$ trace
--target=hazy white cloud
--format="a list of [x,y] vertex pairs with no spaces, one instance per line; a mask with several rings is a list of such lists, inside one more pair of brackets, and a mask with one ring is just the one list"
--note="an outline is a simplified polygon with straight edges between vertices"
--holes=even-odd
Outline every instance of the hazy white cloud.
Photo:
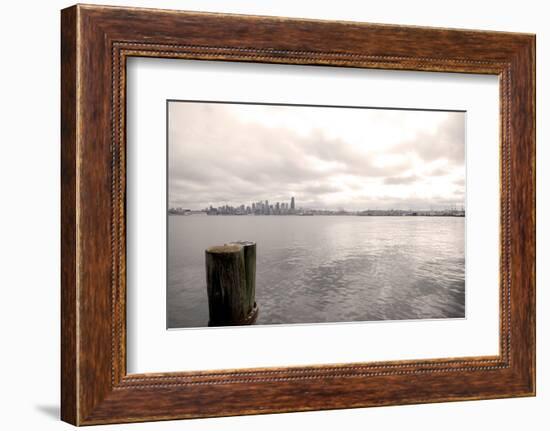
[[184,102],[169,102],[169,205],[195,209],[225,204],[238,205],[267,199],[272,202],[287,201],[295,195],[298,207],[364,209],[371,208],[433,208],[464,204],[465,113],[369,109],[223,104]]

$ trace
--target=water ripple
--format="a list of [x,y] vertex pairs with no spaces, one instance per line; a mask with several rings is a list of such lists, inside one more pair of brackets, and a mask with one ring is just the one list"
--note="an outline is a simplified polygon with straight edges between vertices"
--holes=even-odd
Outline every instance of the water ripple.
[[410,217],[213,217],[201,216],[169,217],[168,318],[170,327],[198,327],[207,325],[208,317],[204,262],[204,248],[240,239],[257,241],[257,287],[256,298],[261,310],[258,324],[277,324],[411,319],[452,318],[465,317],[464,251],[464,218]]

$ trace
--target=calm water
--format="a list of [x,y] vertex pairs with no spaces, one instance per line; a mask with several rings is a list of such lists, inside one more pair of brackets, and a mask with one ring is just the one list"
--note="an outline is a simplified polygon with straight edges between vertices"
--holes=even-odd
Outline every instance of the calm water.
[[204,261],[204,248],[237,240],[250,240],[257,242],[256,300],[260,309],[258,324],[277,324],[465,317],[464,248],[464,218],[446,217],[274,216],[194,216],[169,216],[168,249],[168,327],[173,328],[207,326],[208,314]]

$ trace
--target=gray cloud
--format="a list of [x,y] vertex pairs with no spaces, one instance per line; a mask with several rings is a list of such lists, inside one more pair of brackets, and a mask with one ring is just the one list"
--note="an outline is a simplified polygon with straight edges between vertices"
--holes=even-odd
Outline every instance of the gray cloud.
[[465,125],[463,121],[456,121],[456,117],[450,116],[441,123],[435,132],[419,132],[413,140],[405,143],[398,148],[401,151],[414,153],[424,161],[432,161],[442,159],[446,159],[452,164],[458,165],[464,164],[465,150]]
[[345,190],[345,188],[341,186],[332,185],[330,184],[316,183],[314,184],[305,184],[299,189],[301,193],[306,194],[310,194],[319,195],[333,193]]
[[384,184],[391,185],[395,185],[410,184],[418,181],[421,179],[419,176],[413,175],[405,175],[407,176],[390,177],[384,178]]
[[450,169],[447,168],[447,169],[439,167],[438,168],[428,171],[427,175],[434,177],[443,176],[447,175],[450,173]]

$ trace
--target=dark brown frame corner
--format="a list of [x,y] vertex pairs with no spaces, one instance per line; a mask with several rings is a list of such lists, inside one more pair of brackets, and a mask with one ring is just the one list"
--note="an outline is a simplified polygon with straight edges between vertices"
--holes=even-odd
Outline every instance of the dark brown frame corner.
[[[61,95],[62,239],[61,415],[63,420],[76,425],[327,409],[524,396],[535,394],[535,35],[306,20],[78,5],[62,11],[61,42],[62,91]],[[390,69],[491,74],[500,76],[501,217],[500,268],[500,355],[492,357],[467,357],[398,362],[362,363],[297,367],[130,375],[126,374],[125,327],[125,93],[126,59],[132,56]]]

